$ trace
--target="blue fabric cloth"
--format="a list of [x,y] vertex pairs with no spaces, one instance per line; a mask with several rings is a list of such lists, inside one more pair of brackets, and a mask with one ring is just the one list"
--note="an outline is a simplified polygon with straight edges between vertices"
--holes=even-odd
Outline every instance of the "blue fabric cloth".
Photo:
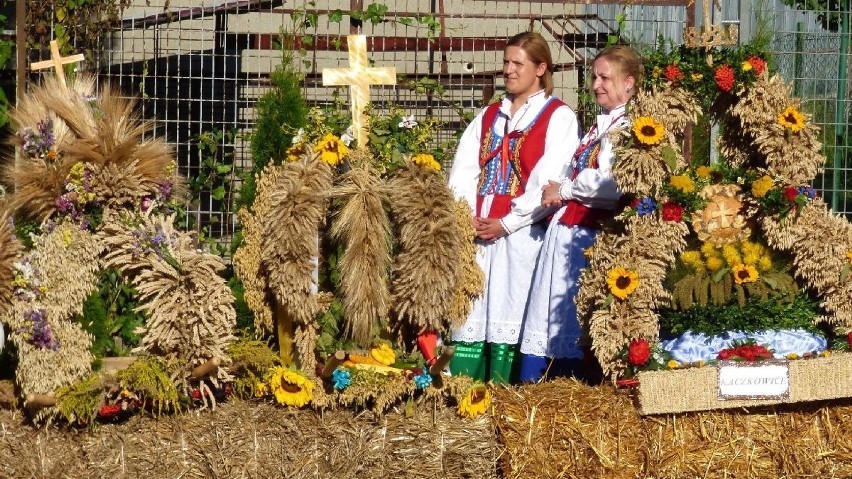
[[671,353],[674,359],[682,363],[688,363],[715,360],[720,351],[727,348],[733,347],[734,343],[750,340],[757,344],[762,345],[773,351],[775,357],[781,359],[791,354],[819,353],[827,349],[827,340],[822,336],[799,329],[793,330],[767,330],[748,333],[739,331],[733,331],[711,336],[701,333],[687,332],[675,339],[661,341],[661,348]]
[[583,379],[583,369],[584,363],[582,359],[561,358],[555,359],[527,354],[521,354],[519,373],[519,382],[525,383],[537,382],[543,378],[546,372],[548,379],[558,377],[575,377],[579,379]]

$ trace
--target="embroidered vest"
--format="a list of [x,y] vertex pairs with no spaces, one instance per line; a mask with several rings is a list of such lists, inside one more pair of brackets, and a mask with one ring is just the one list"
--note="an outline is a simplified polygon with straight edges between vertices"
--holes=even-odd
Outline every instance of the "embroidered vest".
[[[569,226],[580,226],[592,229],[599,229],[603,222],[613,217],[614,211],[609,209],[599,208],[591,208],[574,199],[566,201],[566,210],[558,221]],[[573,156],[571,178],[575,179],[583,169],[589,168],[598,169],[598,156],[600,152],[603,136],[599,136],[589,143],[581,144]]]
[[544,153],[547,131],[550,119],[555,111],[565,103],[552,96],[539,113],[524,130],[516,130],[499,137],[494,127],[501,105],[500,101],[490,105],[483,114],[480,154],[480,177],[477,196],[476,215],[482,216],[483,196],[494,195],[487,218],[501,219],[511,211],[511,203],[514,198],[523,194],[531,171]]

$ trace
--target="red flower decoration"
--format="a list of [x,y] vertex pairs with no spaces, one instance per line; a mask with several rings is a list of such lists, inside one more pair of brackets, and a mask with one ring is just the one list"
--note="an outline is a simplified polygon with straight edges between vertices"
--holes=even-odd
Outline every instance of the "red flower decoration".
[[667,80],[673,83],[676,83],[684,79],[684,75],[680,68],[673,64],[669,64],[665,69],[665,73],[664,73],[666,80]]
[[683,217],[684,210],[682,206],[675,202],[668,201],[664,204],[662,208],[662,218],[666,221],[681,222]]
[[720,351],[717,356],[718,360],[737,359],[741,359],[750,362],[762,359],[772,359],[773,355],[772,352],[762,345],[750,344],[744,344],[731,348],[727,348]]
[[795,202],[796,198],[799,194],[798,189],[793,187],[786,187],[784,190],[784,194],[786,199],[791,202]]
[[98,411],[98,416],[105,418],[109,418],[114,416],[121,412],[121,406],[118,404],[108,404],[100,407]]
[[628,353],[627,357],[630,364],[636,366],[643,366],[649,361],[651,353],[651,349],[648,341],[643,338],[635,339],[630,342],[628,349]]
[[723,92],[730,92],[733,88],[735,81],[734,71],[733,68],[726,64],[717,68],[714,75],[717,85]]
[[765,69],[767,64],[765,60],[757,56],[753,56],[749,58],[748,57],[747,62],[751,64],[753,68],[756,75],[760,75]]
[[847,336],[847,340],[849,344],[850,349],[852,349],[852,332],[849,332]]

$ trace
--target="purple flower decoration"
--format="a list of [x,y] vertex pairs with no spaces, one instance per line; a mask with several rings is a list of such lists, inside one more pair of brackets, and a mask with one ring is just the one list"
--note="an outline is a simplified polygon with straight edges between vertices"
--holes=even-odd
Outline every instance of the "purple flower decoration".
[[816,191],[813,187],[809,186],[802,186],[798,188],[798,193],[805,196],[809,199],[815,199],[817,195]]
[[640,216],[644,216],[652,214],[656,211],[656,202],[653,198],[649,197],[644,197],[640,199],[640,200],[636,208],[637,214]]
[[26,340],[32,345],[42,349],[57,350],[59,345],[58,342],[52,335],[52,330],[49,325],[46,318],[46,312],[43,308],[38,310],[31,310],[24,313],[24,320],[30,323],[30,329],[19,330],[20,333],[30,337]]
[[173,180],[169,179],[158,185],[159,194],[162,201],[165,202],[169,199],[172,191],[173,185]]

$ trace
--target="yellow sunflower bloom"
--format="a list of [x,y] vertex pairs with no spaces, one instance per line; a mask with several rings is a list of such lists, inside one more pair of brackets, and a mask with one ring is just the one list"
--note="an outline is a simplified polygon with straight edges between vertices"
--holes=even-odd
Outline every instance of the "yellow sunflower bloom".
[[682,191],[684,193],[692,193],[695,189],[695,185],[693,181],[689,176],[681,175],[674,175],[669,177],[669,182],[672,187]]
[[723,260],[718,257],[715,256],[707,258],[706,263],[708,269],[715,272],[721,269],[724,265]]
[[760,178],[752,183],[751,191],[753,196],[757,198],[761,198],[766,195],[767,192],[772,189],[774,183],[772,177],[765,175]]
[[712,175],[712,170],[713,169],[708,166],[701,166],[696,169],[696,174],[699,178],[710,179]]
[[349,152],[349,148],[337,137],[329,133],[324,136],[317,144],[312,151],[321,153],[321,160],[326,163],[332,166],[338,165]]
[[431,170],[440,171],[441,166],[435,159],[433,155],[426,153],[422,153],[416,155],[412,157],[412,162],[420,166]]
[[737,284],[749,283],[757,281],[759,277],[758,273],[754,266],[748,265],[743,265],[741,264],[733,267],[733,271],[734,279]]
[[648,116],[642,116],[633,122],[633,131],[639,141],[644,144],[649,145],[655,145],[660,143],[663,138],[665,130],[664,126],[652,117]]
[[463,417],[470,418],[475,418],[485,413],[488,409],[491,402],[491,392],[485,385],[476,385],[470,389],[465,397],[460,403],[458,407],[458,414]]
[[639,287],[639,277],[636,271],[627,269],[622,267],[616,267],[610,271],[607,277],[607,283],[612,294],[620,299],[624,300]]
[[313,393],[314,383],[309,379],[300,373],[283,367],[278,366],[273,369],[268,382],[271,389],[278,403],[295,407],[302,407],[308,404],[313,398]]
[[791,106],[785,109],[778,117],[778,123],[794,132],[798,132],[805,127],[804,115],[795,108]]

